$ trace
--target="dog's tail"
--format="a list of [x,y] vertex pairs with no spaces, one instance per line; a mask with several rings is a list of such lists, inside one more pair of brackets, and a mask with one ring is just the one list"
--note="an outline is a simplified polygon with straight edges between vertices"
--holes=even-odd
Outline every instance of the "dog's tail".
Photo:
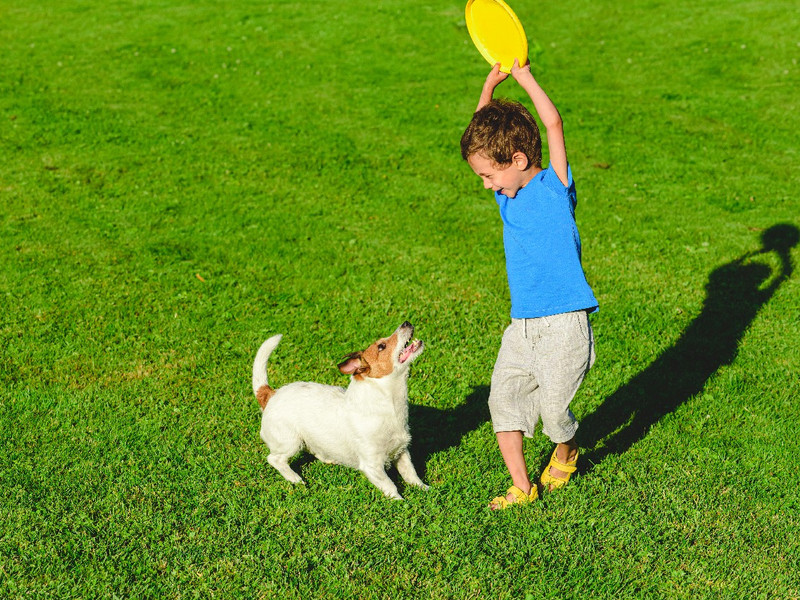
[[252,376],[252,383],[253,391],[259,404],[261,411],[263,411],[267,403],[275,392],[268,384],[267,371],[267,362],[269,357],[278,344],[282,340],[282,335],[278,334],[266,340],[259,349],[254,360]]

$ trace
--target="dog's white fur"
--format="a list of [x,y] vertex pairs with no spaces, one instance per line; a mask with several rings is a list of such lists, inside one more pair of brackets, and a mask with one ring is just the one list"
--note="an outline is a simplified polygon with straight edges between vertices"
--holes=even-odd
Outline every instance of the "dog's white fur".
[[359,470],[389,498],[403,499],[384,469],[392,462],[406,483],[428,489],[416,473],[408,449],[411,438],[408,425],[407,381],[410,363],[423,352],[424,344],[420,341],[410,342],[415,328],[406,321],[388,338],[379,339],[362,352],[353,353],[339,366],[340,372],[351,375],[349,387],[345,388],[308,382],[295,382],[275,390],[268,386],[267,369],[268,358],[281,340],[281,335],[274,336],[265,341],[258,351],[253,366],[253,390],[262,408],[261,437],[270,449],[268,461],[284,478],[293,483],[305,483],[289,464],[289,460],[303,448],[324,462],[342,464]]

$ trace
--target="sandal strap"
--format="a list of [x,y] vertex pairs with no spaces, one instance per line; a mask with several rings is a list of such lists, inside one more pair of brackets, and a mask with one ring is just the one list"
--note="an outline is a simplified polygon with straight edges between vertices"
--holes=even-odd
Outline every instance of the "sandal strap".
[[554,466],[558,469],[569,474],[573,473],[577,470],[577,466],[578,454],[576,454],[575,458],[571,461],[566,464],[560,462],[557,458],[555,449],[550,460],[549,466]]
[[[543,485],[548,486],[551,490],[563,487],[569,480],[571,476],[577,469],[577,465],[578,455],[576,454],[575,458],[566,464],[560,462],[557,458],[555,449],[549,463],[541,475],[540,480]],[[554,476],[551,472],[551,466],[562,471],[566,474],[560,477]]]
[[519,488],[515,486],[511,486],[507,491],[506,495],[511,494],[515,499],[515,503],[522,504],[530,501],[529,495],[524,492]]
[[489,504],[497,506],[500,509],[504,509],[509,507],[512,503],[508,502],[506,498],[502,496],[498,496],[491,500]]
[[504,509],[517,504],[525,504],[538,499],[538,490],[536,486],[532,486],[531,494],[527,494],[519,488],[515,486],[511,486],[506,492],[506,496],[509,495],[513,496],[515,500],[511,502],[504,496],[499,496],[490,501],[490,505],[495,505],[500,509]]

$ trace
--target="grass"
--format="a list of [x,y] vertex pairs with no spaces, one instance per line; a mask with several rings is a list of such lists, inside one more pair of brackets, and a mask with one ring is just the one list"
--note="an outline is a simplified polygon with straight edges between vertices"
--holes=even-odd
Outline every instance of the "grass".
[[[528,509],[491,514],[484,504],[508,485],[485,407],[492,366],[509,310],[499,222],[493,201],[459,157],[457,144],[488,68],[469,41],[461,4],[434,2],[217,3],[57,1],[33,4],[11,0],[3,5],[0,68],[0,553],[0,596],[15,598],[153,597],[518,598],[800,598],[797,488],[800,292],[798,284],[797,39],[789,1],[743,2],[514,3],[531,41],[535,72],[562,112],[578,191],[585,266],[602,308],[594,318],[599,359],[574,403],[585,455],[581,474],[569,488]],[[403,490],[405,503],[389,502],[357,472],[300,459],[306,487],[292,487],[267,466],[248,374],[255,350],[269,334],[286,334],[270,365],[270,379],[279,385],[301,378],[343,385],[334,363],[409,318],[429,348],[411,370],[412,457],[431,491]],[[539,471],[551,447],[540,434],[526,446],[532,469]],[[507,81],[501,94],[521,100],[520,91]]]

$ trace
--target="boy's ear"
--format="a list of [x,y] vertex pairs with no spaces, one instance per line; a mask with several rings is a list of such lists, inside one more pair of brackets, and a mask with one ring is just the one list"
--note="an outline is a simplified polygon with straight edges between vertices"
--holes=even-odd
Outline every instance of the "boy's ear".
[[512,156],[512,163],[518,170],[523,171],[527,169],[529,165],[529,161],[527,156],[523,153],[517,150]]

